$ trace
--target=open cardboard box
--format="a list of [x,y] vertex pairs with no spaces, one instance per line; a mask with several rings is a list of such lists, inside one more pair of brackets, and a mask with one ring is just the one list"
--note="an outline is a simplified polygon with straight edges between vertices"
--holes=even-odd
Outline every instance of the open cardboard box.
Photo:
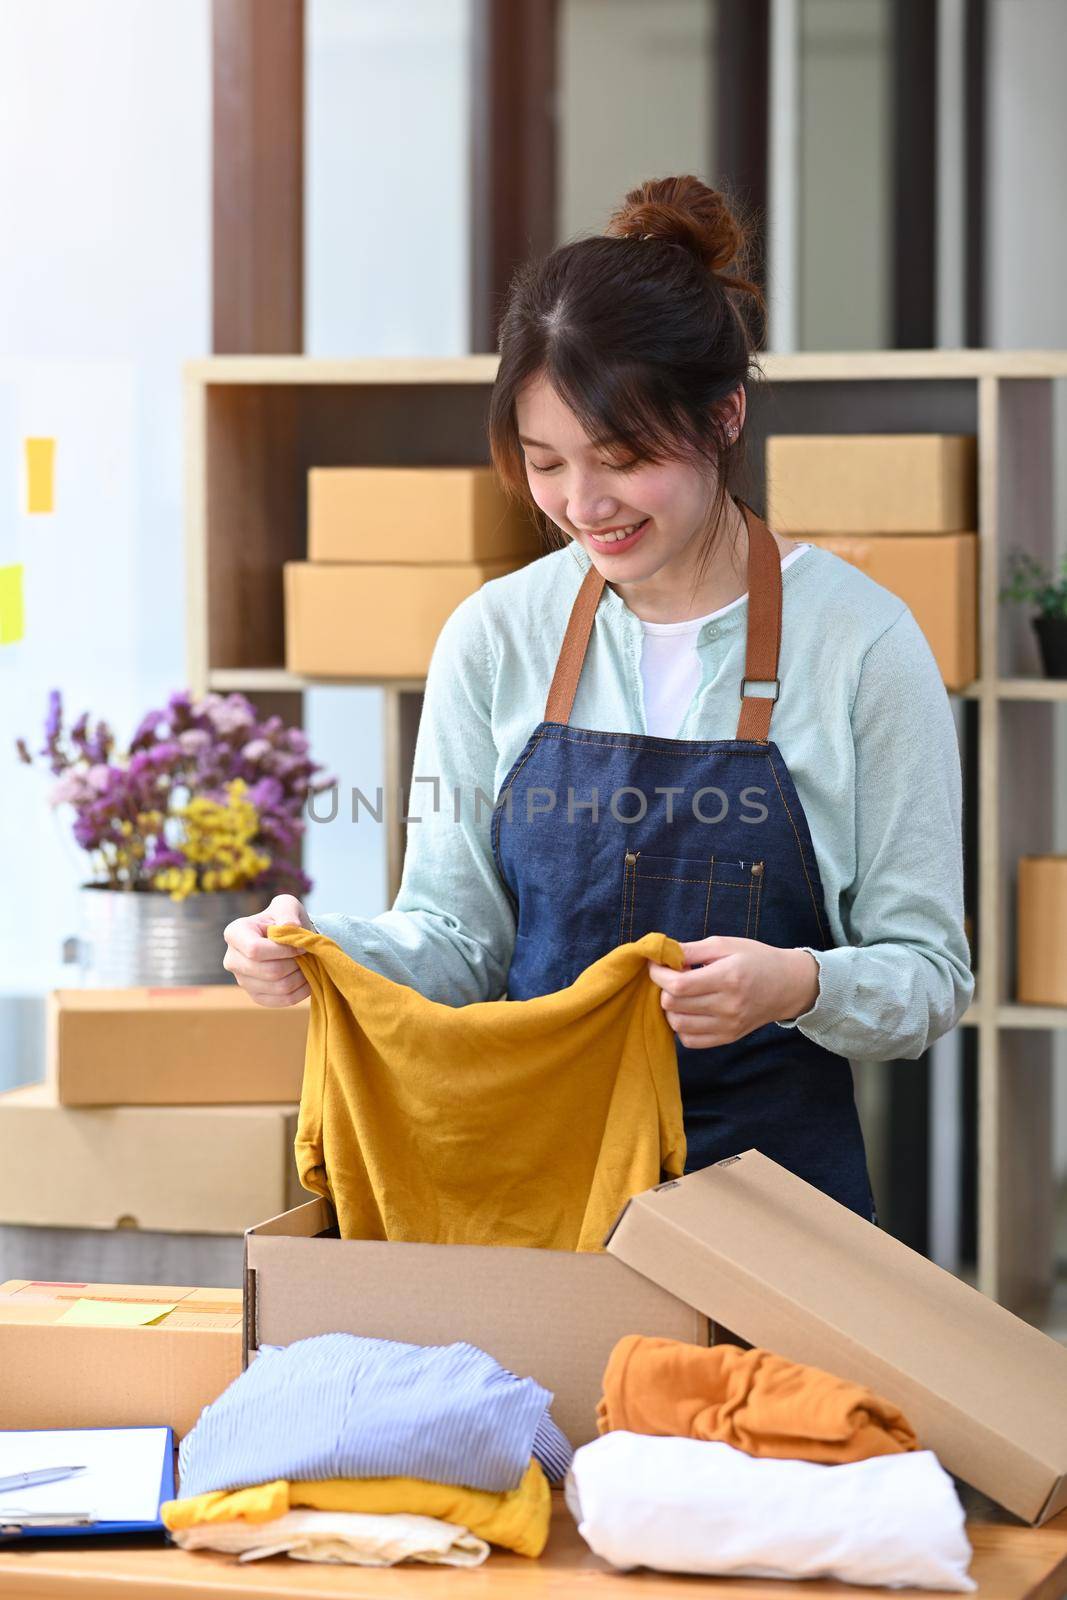
[[635,1196],[623,1210],[599,1255],[525,1249],[339,1240],[327,1202],[317,1199],[246,1232],[244,1360],[259,1347],[337,1330],[420,1343],[471,1341],[519,1375],[532,1375],[554,1393],[553,1416],[576,1446],[596,1436],[595,1409],[606,1359],[618,1336],[633,1332],[707,1343],[716,1325],[734,1330],[735,1337],[867,1385],[901,1406],[921,1439],[951,1472],[1029,1522],[1044,1522],[1067,1505],[1067,1349],[755,1150]]

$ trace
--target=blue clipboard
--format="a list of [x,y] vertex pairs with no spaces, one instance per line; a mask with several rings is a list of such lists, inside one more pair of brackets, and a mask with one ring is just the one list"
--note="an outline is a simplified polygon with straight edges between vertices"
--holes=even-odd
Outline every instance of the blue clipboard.
[[[175,1497],[175,1465],[173,1428],[123,1428],[122,1432],[163,1431],[165,1438],[161,1476],[156,1502],[157,1508],[155,1517],[142,1521],[103,1520],[72,1524],[57,1524],[19,1523],[5,1524],[3,1514],[3,1496],[0,1494],[0,1544],[41,1538],[64,1537],[89,1537],[113,1535],[167,1533],[158,1511],[163,1503]],[[106,1429],[76,1430],[87,1434],[116,1431]],[[72,1487],[70,1493],[76,1497],[78,1488]],[[73,1486],[79,1481],[75,1478],[70,1481]]]

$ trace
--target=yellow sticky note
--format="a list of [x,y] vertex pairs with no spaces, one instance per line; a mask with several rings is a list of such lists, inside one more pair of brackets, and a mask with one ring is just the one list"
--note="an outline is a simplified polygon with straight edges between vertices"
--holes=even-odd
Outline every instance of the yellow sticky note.
[[54,476],[55,442],[53,438],[37,438],[25,439],[26,478],[27,484],[27,511],[32,514],[50,513],[54,511]]
[[20,564],[0,567],[0,644],[8,644],[20,641],[24,633],[23,568]]
[[61,1323],[75,1323],[80,1325],[108,1327],[128,1327],[145,1326],[158,1321],[174,1310],[177,1303],[153,1303],[102,1301],[81,1298],[57,1320]]

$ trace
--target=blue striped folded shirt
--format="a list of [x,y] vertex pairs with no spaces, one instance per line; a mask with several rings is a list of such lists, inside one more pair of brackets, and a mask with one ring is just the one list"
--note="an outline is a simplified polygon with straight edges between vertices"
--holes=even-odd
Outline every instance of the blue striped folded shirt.
[[180,1493],[187,1496],[274,1481],[403,1476],[498,1492],[517,1488],[534,1456],[552,1481],[563,1479],[574,1450],[548,1413],[552,1395],[532,1378],[519,1378],[474,1345],[424,1346],[333,1332],[301,1340],[285,1347],[264,1346],[247,1369],[208,1407],[179,1447]]

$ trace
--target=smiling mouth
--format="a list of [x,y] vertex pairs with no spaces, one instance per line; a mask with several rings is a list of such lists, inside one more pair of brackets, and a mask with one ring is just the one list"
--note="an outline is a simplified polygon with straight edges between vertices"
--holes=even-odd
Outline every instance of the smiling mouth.
[[598,535],[591,532],[587,535],[598,547],[608,551],[620,546],[627,545],[639,536],[647,526],[651,518],[647,517],[626,532],[621,533],[617,531],[605,536]]

